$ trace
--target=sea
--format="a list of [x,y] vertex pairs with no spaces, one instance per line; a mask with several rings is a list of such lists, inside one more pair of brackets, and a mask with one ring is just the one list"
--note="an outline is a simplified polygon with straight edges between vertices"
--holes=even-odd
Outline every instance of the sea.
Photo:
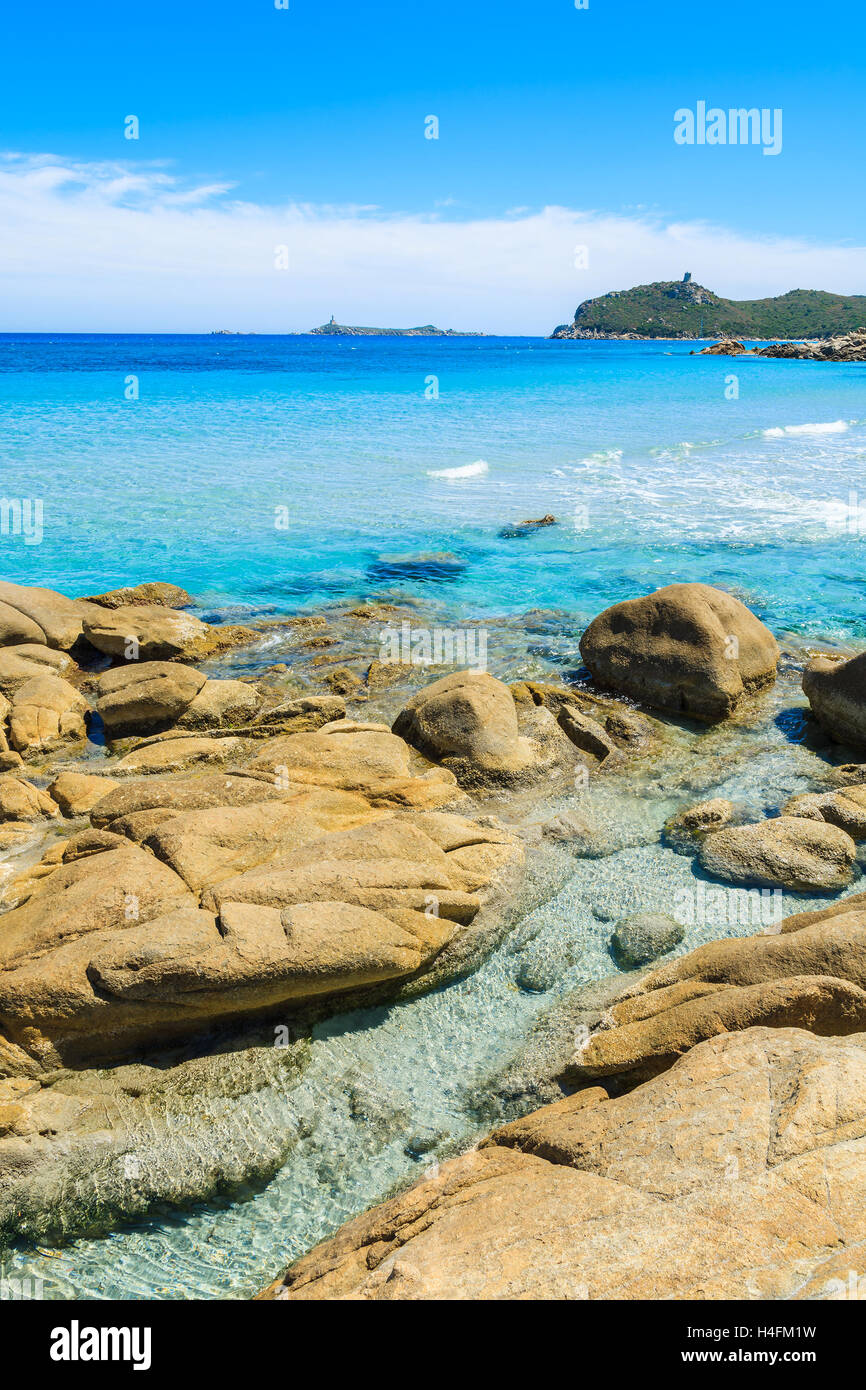
[[[732,589],[775,629],[837,638],[865,636],[863,542],[866,532],[866,371],[863,365],[693,355],[687,342],[556,341],[533,338],[416,338],[0,334],[0,495],[41,505],[41,538],[15,533],[15,512],[0,515],[0,569],[6,578],[81,595],[158,577],[183,585],[205,605],[280,612],[365,596],[382,589],[382,559],[443,552],[460,561],[413,579],[468,619],[540,608],[566,609],[583,621],[613,602],[676,580],[700,580]],[[515,523],[549,515],[559,524],[517,538],[499,535]]]

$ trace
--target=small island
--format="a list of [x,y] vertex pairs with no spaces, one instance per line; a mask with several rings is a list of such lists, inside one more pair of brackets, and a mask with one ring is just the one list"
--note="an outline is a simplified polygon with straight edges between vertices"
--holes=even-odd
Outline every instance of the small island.
[[407,328],[386,328],[342,325],[337,323],[333,315],[329,322],[309,331],[311,335],[328,336],[432,336],[477,337],[485,336],[482,332],[462,331],[450,329],[440,329],[431,324]]

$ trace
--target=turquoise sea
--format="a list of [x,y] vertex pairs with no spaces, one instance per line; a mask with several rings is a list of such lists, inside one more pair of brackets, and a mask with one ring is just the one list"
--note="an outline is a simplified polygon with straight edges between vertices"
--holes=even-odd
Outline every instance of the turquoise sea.
[[[556,632],[572,652],[584,623],[604,606],[675,580],[699,580],[734,590],[780,637],[862,648],[866,640],[866,366],[692,356],[684,343],[551,342],[539,339],[363,339],[0,335],[0,498],[43,500],[43,534],[38,545],[4,528],[1,576],[81,595],[155,578],[187,586],[207,616],[267,616],[393,592],[439,606],[462,623],[557,609]],[[610,924],[635,910],[663,910],[697,883],[692,863],[660,842],[661,826],[673,811],[711,795],[727,795],[752,818],[775,813],[791,794],[814,787],[830,755],[805,737],[797,659],[786,659],[759,719],[728,731],[678,730],[664,764],[638,784],[598,778],[579,811],[619,837],[604,858],[570,860],[564,881],[525,917],[474,975],[404,1004],[333,1017],[315,1028],[309,1067],[292,1089],[241,1072],[232,1106],[197,1129],[180,1124],[175,1146],[154,1160],[180,1171],[209,1163],[215,1151],[246,1153],[290,1138],[290,1154],[272,1181],[243,1200],[214,1200],[183,1211],[162,1209],[101,1239],[76,1239],[56,1249],[21,1247],[0,1268],[50,1298],[245,1298],[341,1223],[490,1128],[483,1101],[538,1019],[570,990],[611,973]],[[757,928],[746,919],[694,923],[679,949]],[[390,557],[448,551],[457,562],[405,572]],[[514,522],[553,513],[559,524],[517,538],[498,534]],[[491,630],[489,670],[499,674],[496,632],[523,631],[513,622]],[[726,889],[726,901],[739,911],[746,890]],[[798,895],[785,895],[784,912],[804,906]],[[527,619],[528,642],[546,622]]]
[[[864,636],[862,541],[866,526],[866,370],[862,366],[693,356],[683,342],[564,342],[530,338],[388,339],[245,336],[0,335],[0,494],[43,501],[42,544],[0,534],[3,576],[81,594],[154,577],[180,582],[209,606],[277,612],[382,591],[381,556],[447,550],[464,563],[436,593],[466,619],[542,607],[566,609],[582,621],[612,602],[675,580],[699,579],[733,588],[776,630],[855,639]],[[504,524],[553,513],[560,524],[519,540],[498,537]]]

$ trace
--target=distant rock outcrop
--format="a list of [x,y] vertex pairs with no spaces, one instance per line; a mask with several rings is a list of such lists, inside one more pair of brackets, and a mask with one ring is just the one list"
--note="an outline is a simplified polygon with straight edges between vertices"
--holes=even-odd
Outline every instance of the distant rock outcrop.
[[771,358],[787,358],[814,361],[857,362],[866,361],[866,328],[860,327],[852,332],[824,339],[778,342],[754,349],[747,350],[742,342],[726,339],[700,350],[699,355],[747,355]]
[[408,328],[386,328],[342,325],[337,323],[333,317],[328,323],[310,330],[310,335],[329,336],[446,336],[465,337],[486,336],[482,333],[473,331],[443,330],[431,324]]

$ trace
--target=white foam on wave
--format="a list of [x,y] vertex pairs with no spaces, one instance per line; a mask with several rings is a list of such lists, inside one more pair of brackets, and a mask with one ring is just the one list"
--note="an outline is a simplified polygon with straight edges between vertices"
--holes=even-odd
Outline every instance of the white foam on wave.
[[577,464],[571,465],[572,471],[587,470],[610,464],[618,464],[623,459],[623,449],[611,448],[593,453],[579,460]]
[[485,475],[490,470],[487,461],[479,460],[469,464],[457,467],[438,470],[428,470],[427,476],[441,478],[449,480],[477,477]]
[[769,428],[762,431],[763,436],[767,438],[781,438],[787,436],[836,434],[846,432],[849,427],[849,422],[841,419],[833,422],[819,423],[807,423],[799,425],[790,425]]

